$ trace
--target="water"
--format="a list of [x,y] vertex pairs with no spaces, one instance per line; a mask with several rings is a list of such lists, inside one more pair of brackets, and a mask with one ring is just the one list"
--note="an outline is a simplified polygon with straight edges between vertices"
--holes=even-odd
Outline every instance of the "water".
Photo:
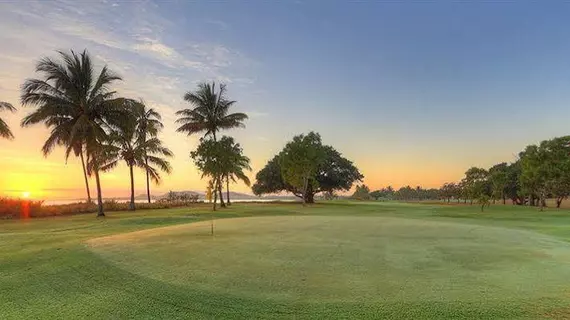
[[[261,202],[259,203],[268,202],[280,201],[285,202],[290,202],[301,201],[297,200],[288,198],[254,198],[250,199],[229,199],[233,202]],[[61,205],[81,202],[85,202],[85,199],[61,199],[57,200],[45,200],[42,205]],[[146,203],[149,202],[145,199],[135,199],[135,203]],[[125,199],[115,199],[116,202],[127,203],[131,200]],[[155,202],[157,201],[151,198],[151,202]],[[203,199],[198,200],[203,202]],[[110,200],[109,198],[105,200]],[[92,200],[95,201],[96,199]]]

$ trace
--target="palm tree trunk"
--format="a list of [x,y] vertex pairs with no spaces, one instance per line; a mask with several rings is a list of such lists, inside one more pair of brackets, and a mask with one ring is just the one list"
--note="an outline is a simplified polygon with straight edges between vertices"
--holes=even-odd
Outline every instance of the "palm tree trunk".
[[98,210],[97,217],[103,217],[105,216],[103,207],[102,194],[100,180],[98,168],[95,168],[94,172],[95,174],[96,184],[97,194],[98,206]]
[[129,210],[133,211],[135,210],[134,189],[134,180],[133,165],[129,165],[130,175],[131,193],[130,201]]
[[220,176],[218,179],[218,188],[220,200],[220,206],[222,207],[226,207],[223,197],[222,184],[222,179]]
[[231,205],[230,199],[230,195],[229,184],[230,184],[229,180],[229,176],[227,176],[226,179],[226,186],[227,200],[227,204],[228,206]]
[[[219,193],[220,199],[220,205],[221,207],[225,207],[225,204],[223,199],[222,184],[221,177],[217,177],[216,179],[217,183],[215,190],[214,188],[214,193]],[[212,132],[214,142],[217,142],[216,133],[214,130],[213,133]],[[216,202],[215,200],[214,203]]]
[[217,190],[217,178],[214,183],[213,195],[214,195],[213,207],[213,211],[216,211],[217,195],[218,195]]
[[[145,167],[146,177],[146,181],[147,195],[148,203],[151,203],[150,190],[150,181],[148,169],[147,170]],[[148,168],[148,160],[145,156],[145,163],[147,167]]]
[[87,203],[91,203],[91,198],[89,185],[85,162],[82,150],[80,153],[80,158],[81,160],[84,177],[86,187],[87,197]]

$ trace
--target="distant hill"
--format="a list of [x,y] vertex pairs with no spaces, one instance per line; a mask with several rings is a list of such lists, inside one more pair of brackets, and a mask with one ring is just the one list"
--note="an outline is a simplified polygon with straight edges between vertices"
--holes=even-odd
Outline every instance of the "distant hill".
[[[251,194],[230,191],[230,199],[241,200],[273,199],[293,200],[298,198],[290,195],[271,195],[259,197]],[[184,194],[189,195],[197,195],[200,200],[205,200],[205,193],[197,191],[189,190],[184,191],[173,191],[176,195],[180,195]],[[158,196],[151,195],[151,199],[156,200],[163,199],[168,197],[168,192]],[[135,197],[135,199],[142,200],[147,198],[146,194],[140,194]],[[225,190],[223,193],[224,199],[227,194]]]

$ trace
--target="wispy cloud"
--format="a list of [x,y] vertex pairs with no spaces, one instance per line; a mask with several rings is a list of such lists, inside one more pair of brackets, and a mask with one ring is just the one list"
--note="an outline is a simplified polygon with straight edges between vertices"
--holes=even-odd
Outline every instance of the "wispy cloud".
[[204,21],[208,24],[214,25],[215,26],[221,30],[224,31],[229,29],[229,25],[225,22],[220,20],[214,19],[207,19]]

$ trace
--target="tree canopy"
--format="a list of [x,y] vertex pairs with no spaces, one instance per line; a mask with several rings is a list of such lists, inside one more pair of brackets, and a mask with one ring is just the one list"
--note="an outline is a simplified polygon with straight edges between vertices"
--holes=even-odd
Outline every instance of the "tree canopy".
[[[258,172],[256,176],[256,182],[252,188],[253,192],[257,195],[285,192],[289,192],[309,203],[314,203],[314,195],[320,192],[324,192],[347,191],[351,189],[354,183],[362,180],[363,176],[350,160],[345,158],[331,146],[323,145],[318,134],[312,132],[306,135],[301,135],[294,138],[286,148],[270,160],[263,169]],[[307,139],[312,140],[311,147],[319,150],[319,162],[312,172],[307,188],[305,193],[298,185],[292,184],[284,178],[282,164],[282,159],[292,144],[304,144],[303,139]]]

